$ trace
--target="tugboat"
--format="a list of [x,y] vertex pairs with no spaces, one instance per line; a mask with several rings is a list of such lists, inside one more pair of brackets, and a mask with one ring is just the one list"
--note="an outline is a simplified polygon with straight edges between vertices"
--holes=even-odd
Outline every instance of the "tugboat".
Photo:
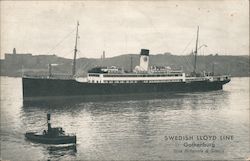
[[41,134],[34,132],[27,132],[25,133],[25,137],[29,140],[40,143],[47,144],[76,144],[76,135],[66,135],[64,130],[60,127],[53,128],[51,127],[50,118],[51,115],[48,112],[47,116],[47,120],[48,130],[44,130],[42,134]]

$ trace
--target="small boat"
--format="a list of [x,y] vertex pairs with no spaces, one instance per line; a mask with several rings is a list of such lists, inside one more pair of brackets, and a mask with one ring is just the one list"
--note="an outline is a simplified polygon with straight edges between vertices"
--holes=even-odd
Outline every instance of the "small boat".
[[47,144],[76,144],[76,135],[66,135],[64,130],[60,127],[53,128],[51,127],[50,118],[50,114],[47,114],[47,120],[48,130],[44,130],[42,134],[40,134],[36,132],[27,132],[25,133],[25,137],[29,140],[40,143]]

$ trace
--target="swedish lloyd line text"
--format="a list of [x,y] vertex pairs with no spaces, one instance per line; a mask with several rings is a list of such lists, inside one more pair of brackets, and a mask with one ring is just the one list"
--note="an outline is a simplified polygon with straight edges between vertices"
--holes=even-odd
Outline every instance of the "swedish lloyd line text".
[[216,135],[200,135],[202,136],[189,135],[191,136],[187,135],[181,136],[181,135],[179,136],[165,136],[165,140],[168,141],[181,141],[196,140],[205,140],[203,141],[210,140],[233,140],[234,138],[234,136],[232,135],[214,136]]

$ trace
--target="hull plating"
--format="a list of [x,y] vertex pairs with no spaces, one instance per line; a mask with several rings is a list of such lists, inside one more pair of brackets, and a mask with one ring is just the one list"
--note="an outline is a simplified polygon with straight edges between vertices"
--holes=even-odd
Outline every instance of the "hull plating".
[[188,82],[178,82],[156,83],[119,83],[121,84],[115,83],[84,83],[78,82],[74,80],[50,79],[25,78],[24,78],[22,78],[23,88],[23,101],[30,100],[36,100],[45,98],[47,99],[67,97],[89,97],[98,95],[98,96],[131,94],[152,93],[160,93],[165,92],[163,93],[188,92],[196,92],[217,90],[221,90],[224,84],[228,83],[230,80],[218,81],[212,81],[214,82],[206,81],[197,81],[186,83]]
[[34,133],[27,133],[26,132],[25,137],[28,139],[35,142],[46,144],[69,144],[73,143],[76,144],[76,136],[62,136],[52,137],[48,137],[41,135],[37,135]]

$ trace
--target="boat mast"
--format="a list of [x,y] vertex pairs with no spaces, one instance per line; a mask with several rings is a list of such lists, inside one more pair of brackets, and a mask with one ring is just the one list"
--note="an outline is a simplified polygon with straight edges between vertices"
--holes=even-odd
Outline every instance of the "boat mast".
[[52,132],[51,131],[51,126],[50,119],[51,117],[50,113],[47,113],[47,119],[48,133]]
[[74,76],[76,71],[76,61],[77,47],[78,33],[78,29],[79,23],[77,20],[77,24],[76,37],[75,43],[74,54],[73,62],[72,71],[72,76]]
[[197,34],[196,45],[194,53],[195,58],[194,56],[194,65],[193,74],[197,73],[196,72],[196,67],[197,57],[198,47],[198,43],[199,31],[199,27],[198,25]]
[[133,72],[133,57],[131,55],[130,60],[130,72]]

